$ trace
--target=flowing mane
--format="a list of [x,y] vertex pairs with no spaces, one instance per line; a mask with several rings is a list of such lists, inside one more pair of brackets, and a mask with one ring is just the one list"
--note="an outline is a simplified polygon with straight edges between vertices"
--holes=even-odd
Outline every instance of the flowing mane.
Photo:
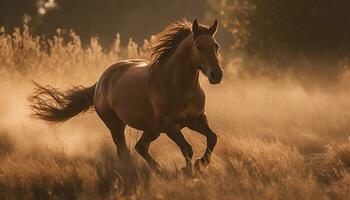
[[192,24],[188,21],[184,19],[183,20],[177,21],[172,23],[164,30],[156,35],[152,40],[151,52],[150,61],[151,64],[159,63],[161,61],[169,57],[169,56],[173,49],[175,49],[181,41],[185,39],[187,36],[191,34],[191,28]]

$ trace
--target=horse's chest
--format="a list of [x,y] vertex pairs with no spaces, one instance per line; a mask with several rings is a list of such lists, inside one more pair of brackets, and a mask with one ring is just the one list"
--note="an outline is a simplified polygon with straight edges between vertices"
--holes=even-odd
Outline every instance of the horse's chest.
[[184,105],[183,109],[180,111],[183,113],[184,117],[190,117],[192,116],[201,114],[204,108],[205,107],[199,106],[201,105],[196,104],[193,102],[189,102],[185,105]]
[[204,112],[204,102],[200,101],[199,101],[196,99],[190,99],[186,101],[180,101],[176,103],[174,103],[171,107],[170,105],[170,110],[169,114],[171,115],[179,121],[183,121],[184,122],[200,115]]
[[199,116],[204,113],[205,98],[204,94],[202,90],[198,90],[187,96],[183,95],[169,96],[171,95],[157,96],[160,98],[153,98],[152,105],[153,110],[156,118],[158,122],[163,123],[164,120],[169,121],[170,120],[172,124],[177,124],[183,126],[190,120]]

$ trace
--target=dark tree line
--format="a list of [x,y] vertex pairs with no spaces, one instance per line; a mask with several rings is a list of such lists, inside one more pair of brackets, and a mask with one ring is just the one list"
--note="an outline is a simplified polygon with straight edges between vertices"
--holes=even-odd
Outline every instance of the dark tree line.
[[[167,1],[161,0],[68,0],[55,0],[57,7],[48,11],[44,15],[38,12],[39,7],[38,0],[1,0],[0,15],[0,24],[10,29],[17,26],[21,26],[24,13],[32,17],[30,23],[33,33],[38,34],[52,35],[56,33],[56,28],[72,29],[80,35],[83,43],[88,42],[89,38],[93,36],[99,37],[102,44],[107,45],[111,43],[118,31],[121,34],[122,42],[128,41],[129,37],[133,38],[137,43],[142,43],[145,38],[160,31],[169,23],[182,17],[192,20],[195,18],[204,19],[210,10],[207,0],[196,0],[192,1],[184,0],[171,0]],[[47,0],[40,2],[49,2]]]
[[15,27],[21,26],[23,22],[23,18],[25,14],[30,15],[32,16],[36,14],[37,10],[36,9],[36,1],[34,0],[1,0],[0,3],[0,26],[3,26],[8,28],[11,29]]
[[[291,70],[298,75],[301,73],[310,73],[316,76],[321,76],[329,81],[335,80],[342,71],[346,65],[340,63],[349,57],[350,49],[350,1],[346,0],[241,0],[226,0],[226,10],[225,17],[227,25],[235,36],[240,42],[237,46],[244,50],[248,54],[249,58],[253,58],[263,59],[269,63],[266,65],[256,65],[256,63],[251,65],[253,71],[269,71],[278,72]],[[301,60],[307,63],[307,66],[299,64]]]

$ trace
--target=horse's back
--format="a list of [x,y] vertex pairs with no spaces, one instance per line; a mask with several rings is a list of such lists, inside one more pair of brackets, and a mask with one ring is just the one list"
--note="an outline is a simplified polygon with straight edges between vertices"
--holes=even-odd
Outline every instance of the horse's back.
[[157,128],[155,126],[155,121],[152,109],[149,102],[147,90],[147,78],[149,73],[150,67],[148,67],[147,61],[139,59],[135,60],[127,60],[116,63],[110,66],[102,75],[97,84],[95,93],[94,104],[96,110],[111,109],[125,124],[141,130],[148,130],[152,131]]
[[[129,73],[135,71],[141,71],[139,70],[141,67],[144,68],[140,70],[145,72],[142,74],[146,74],[147,69],[143,67],[147,65],[147,61],[146,60],[138,59],[133,59],[131,60],[125,60],[118,62],[115,63],[111,65],[104,71],[96,85],[96,91],[99,92],[104,92],[104,93],[111,89],[121,78],[125,73]],[[137,76],[138,77],[141,75]]]

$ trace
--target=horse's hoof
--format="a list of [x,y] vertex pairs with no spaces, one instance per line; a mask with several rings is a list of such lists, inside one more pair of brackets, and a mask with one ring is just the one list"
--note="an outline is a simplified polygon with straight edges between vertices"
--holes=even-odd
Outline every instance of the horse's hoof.
[[183,174],[188,177],[192,177],[193,176],[193,172],[191,168],[187,167],[185,167],[181,169]]
[[158,174],[161,174],[161,168],[158,164],[156,165],[151,166],[152,171]]
[[197,159],[194,164],[194,168],[197,170],[195,171],[202,172],[202,169],[207,167],[209,164],[209,162],[205,162],[201,159]]
[[201,168],[202,168],[201,160],[199,159],[197,159],[194,164],[194,167],[197,172],[202,172]]

